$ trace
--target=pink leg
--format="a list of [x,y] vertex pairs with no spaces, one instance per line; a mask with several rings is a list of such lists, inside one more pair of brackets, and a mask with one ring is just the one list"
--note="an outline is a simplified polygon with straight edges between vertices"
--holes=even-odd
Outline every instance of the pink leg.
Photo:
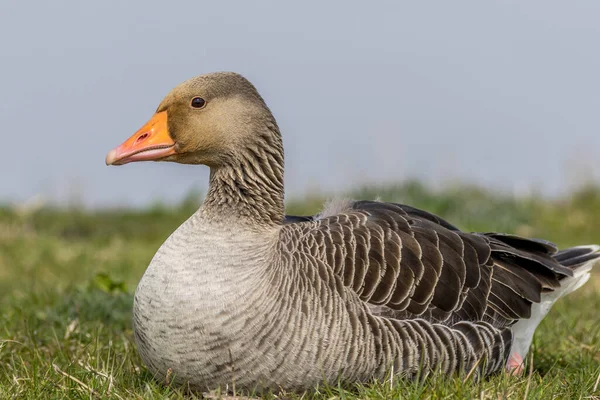
[[524,371],[524,362],[522,356],[516,352],[511,354],[507,362],[506,368],[509,375],[517,376],[521,376]]

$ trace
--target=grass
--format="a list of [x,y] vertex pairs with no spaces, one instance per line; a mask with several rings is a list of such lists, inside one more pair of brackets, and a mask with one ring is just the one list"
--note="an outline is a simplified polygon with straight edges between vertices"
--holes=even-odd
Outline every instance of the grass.
[[[117,210],[95,211],[0,207],[0,398],[57,399],[69,398],[164,399],[195,398],[183,391],[154,381],[139,359],[132,339],[131,318],[132,295],[136,284],[157,248],[174,229],[196,209],[198,202],[191,198],[176,207],[157,206],[146,210]],[[416,382],[393,379],[344,389],[334,386],[319,388],[314,396],[319,399],[462,398],[600,399],[600,273],[584,288],[558,303],[542,324],[536,336],[527,375],[520,377],[497,376],[477,383],[470,379],[438,377]],[[600,242],[600,188],[586,187],[562,199],[547,200],[540,197],[518,198],[464,186],[434,192],[413,181],[402,185],[364,188],[349,195],[356,198],[380,198],[411,204],[441,215],[465,230],[509,232],[552,240],[561,246]],[[299,214],[313,213],[323,204],[324,196],[315,195],[288,202],[289,212]],[[270,397],[301,398],[293,394],[278,394]]]

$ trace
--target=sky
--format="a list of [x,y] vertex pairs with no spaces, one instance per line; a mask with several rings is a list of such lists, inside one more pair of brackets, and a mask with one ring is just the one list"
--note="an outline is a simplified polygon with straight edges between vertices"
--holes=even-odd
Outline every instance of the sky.
[[558,196],[589,180],[600,182],[600,50],[600,4],[597,0],[467,1],[252,1],[74,1],[7,1],[0,3],[0,135],[3,150],[0,159],[0,203],[24,203],[41,200],[61,204],[75,203],[89,207],[141,206],[158,202],[177,202],[193,189],[206,191],[208,175],[207,167],[161,163],[137,163],[108,168],[104,163],[106,153],[142,127],[171,88],[194,75],[223,70],[239,72],[255,84],[279,122],[286,152],[286,191],[292,198],[316,190],[332,193],[362,184],[396,182],[415,177],[437,187],[460,181],[518,193],[539,192]]

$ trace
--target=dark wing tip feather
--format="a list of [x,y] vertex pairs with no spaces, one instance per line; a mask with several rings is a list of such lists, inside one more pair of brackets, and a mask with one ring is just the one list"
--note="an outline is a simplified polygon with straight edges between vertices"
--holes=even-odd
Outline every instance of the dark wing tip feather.
[[521,260],[520,262],[525,266],[531,262],[530,266],[535,265],[544,269],[551,271],[555,274],[565,276],[573,276],[573,271],[565,266],[556,261],[553,257],[554,253],[549,253],[546,251],[540,252],[539,249],[548,249],[550,246],[542,245],[540,241],[536,239],[529,239],[511,235],[506,235],[494,233],[481,234],[490,239],[490,244],[493,254],[498,257],[513,257]]
[[553,256],[555,260],[565,267],[574,268],[594,259],[600,259],[600,246],[594,245],[583,245],[561,250]]
[[516,235],[492,232],[494,233],[485,233],[486,237],[494,238],[508,245],[522,250],[549,255],[555,255],[558,251],[558,247],[553,243],[546,240],[533,238],[524,238]]

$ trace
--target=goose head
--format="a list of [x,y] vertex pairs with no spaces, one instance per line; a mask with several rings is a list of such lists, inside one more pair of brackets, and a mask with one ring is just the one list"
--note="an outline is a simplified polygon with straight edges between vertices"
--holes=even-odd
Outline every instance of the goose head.
[[107,165],[121,165],[138,161],[168,161],[189,164],[204,164],[214,169],[233,161],[240,149],[252,147],[259,141],[264,139],[265,126],[270,123],[275,129],[270,130],[270,135],[279,135],[273,118],[267,106],[253,85],[239,74],[228,72],[219,72],[199,76],[184,82],[173,89],[161,102],[152,118],[131,137],[108,153],[105,160]]

